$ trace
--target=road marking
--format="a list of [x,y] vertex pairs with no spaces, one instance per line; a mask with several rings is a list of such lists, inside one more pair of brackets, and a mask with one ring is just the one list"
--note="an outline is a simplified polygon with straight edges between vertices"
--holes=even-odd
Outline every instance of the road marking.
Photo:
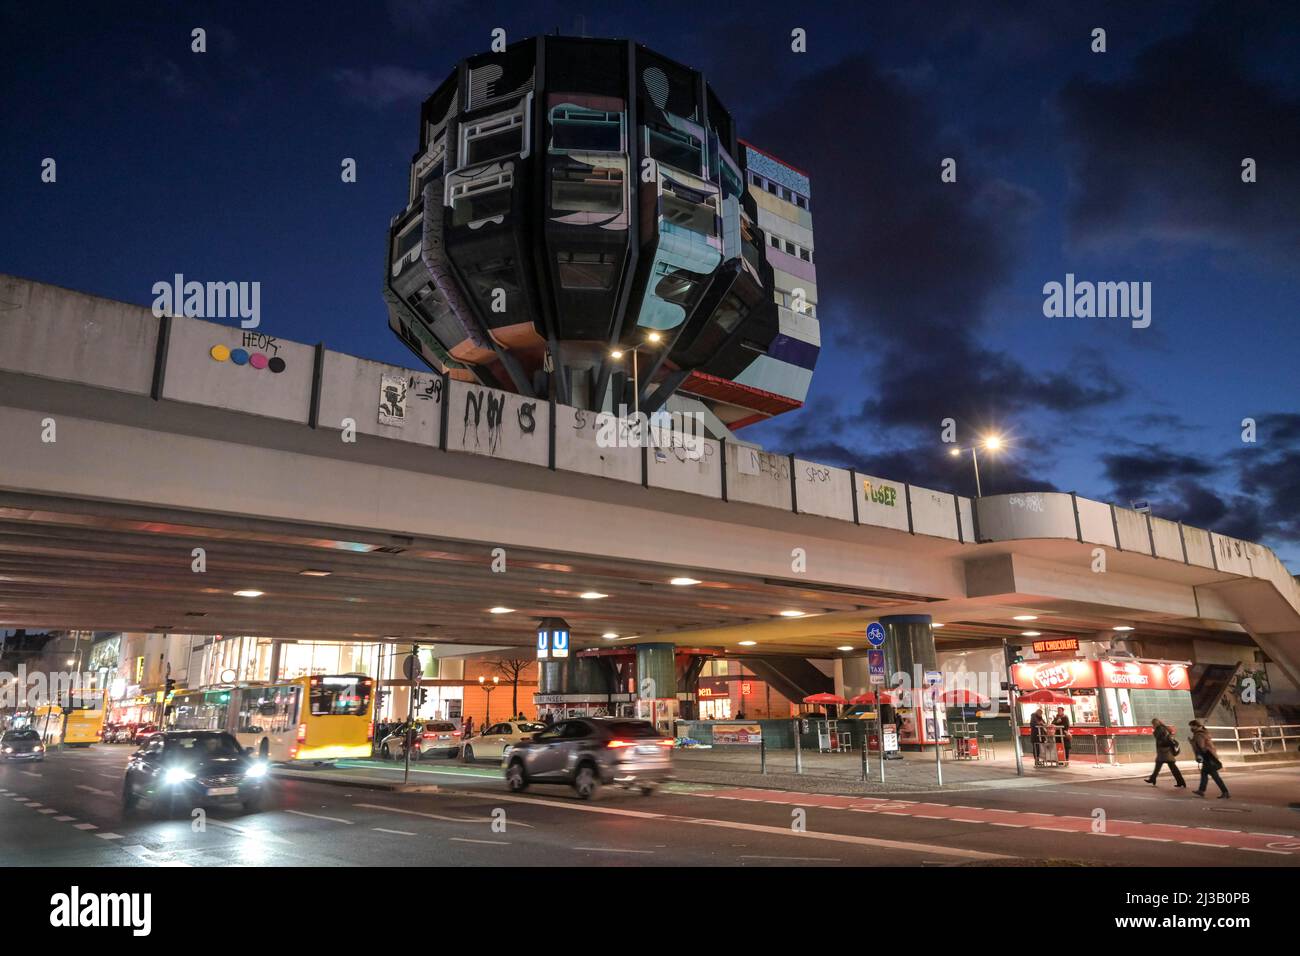
[[332,822],[351,825],[354,821],[333,817],[315,814],[294,810],[285,810],[284,812],[295,815]]
[[54,809],[48,808],[37,811],[41,814],[55,814],[59,812]]
[[76,818],[71,816],[65,815],[53,817],[56,822],[67,822],[71,821]]
[[444,795],[485,800],[531,804],[575,811],[690,824],[800,838],[922,853],[932,853],[969,859],[1015,859],[1010,854],[1002,854],[922,843],[816,831],[795,832],[788,828],[706,818],[685,817],[646,811],[638,811],[592,805],[588,803],[565,802],[499,793],[486,794],[469,791],[444,791]]
[[[255,839],[265,842],[292,845],[293,841],[284,838],[261,828],[244,827],[208,818],[207,825],[233,831],[243,837]],[[291,813],[296,811],[284,811]]]
[[27,771],[25,770],[20,772],[25,775],[39,778],[43,775],[37,772]]
[[110,832],[102,832],[100,833],[94,834],[99,838],[107,840],[118,840],[123,839],[122,835]]
[[1253,852],[1260,852],[1278,855],[1292,855],[1286,851],[1250,847],[1240,847],[1237,849]]
[[397,835],[410,836],[415,836],[415,832],[389,829],[378,827],[371,827],[373,831]]
[[43,806],[40,802],[34,801],[27,801],[23,804],[28,807],[35,808]]
[[69,772],[80,773],[85,773],[86,771],[77,768],[73,768],[69,767],[70,768],[66,768]]
[[990,825],[1009,828],[1027,828],[1027,825],[996,822],[990,822]]
[[99,795],[112,797],[114,793],[85,785],[77,785],[77,789],[81,789]]
[[145,863],[163,867],[192,867],[189,863],[168,857],[162,854],[157,854],[142,845],[121,845],[121,849]]
[[108,778],[113,779],[118,779],[120,776],[120,774],[104,773],[98,773],[99,776]]
[[479,844],[500,845],[511,845],[509,841],[486,840],[469,838],[456,837],[452,837],[448,839],[453,842],[462,842]]
[[654,851],[648,850],[592,847],[576,846],[572,848],[579,851],[592,852],[624,853],[633,854],[653,854]]
[[1125,835],[1126,838],[1151,842],[1175,842],[1170,839],[1146,836],[1132,835]]
[[75,824],[75,829],[86,831],[99,829],[96,825],[88,823]]
[[1193,841],[1181,841],[1184,845],[1188,845],[1204,847],[1223,848],[1229,848],[1229,845],[1225,844],[1215,844]]
[[[412,815],[449,822],[472,823],[492,823],[492,818],[455,817],[374,804],[364,803],[357,803],[353,806],[360,808],[374,809],[394,813]],[[531,824],[513,821],[509,825],[518,827],[533,828]]]

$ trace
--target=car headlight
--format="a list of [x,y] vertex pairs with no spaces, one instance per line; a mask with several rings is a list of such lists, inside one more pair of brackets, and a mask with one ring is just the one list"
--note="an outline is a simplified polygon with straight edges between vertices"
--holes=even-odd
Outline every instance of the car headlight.
[[14,748],[10,747],[5,747],[3,750],[4,753],[10,753],[14,752]]
[[35,752],[43,752],[45,748],[43,745],[39,744],[34,747]]
[[245,772],[245,777],[249,779],[253,779],[265,777],[267,773],[267,764],[258,762],[250,765]]
[[169,768],[164,775],[164,783],[168,785],[177,785],[189,780],[193,779],[195,775],[191,772],[182,768]]

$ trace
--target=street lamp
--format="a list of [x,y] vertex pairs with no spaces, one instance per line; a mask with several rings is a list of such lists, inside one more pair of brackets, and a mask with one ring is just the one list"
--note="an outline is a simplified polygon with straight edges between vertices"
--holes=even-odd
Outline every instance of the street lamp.
[[638,358],[637,353],[643,348],[657,344],[661,341],[662,337],[659,332],[649,332],[646,337],[646,341],[629,349],[613,349],[609,354],[612,359],[621,360],[625,354],[631,352],[633,359],[634,399],[634,416],[639,415],[639,385]]
[[493,676],[490,685],[481,674],[478,678],[480,685],[487,696],[486,700],[484,724],[485,728],[490,722],[490,694],[499,684],[499,676]]
[[[981,446],[990,452],[997,452],[1003,448],[1003,439],[998,434],[991,434],[972,444],[970,448],[976,485],[977,497],[982,497],[982,493],[978,468],[977,447]],[[958,456],[965,450],[955,446],[949,453],[954,457]]]

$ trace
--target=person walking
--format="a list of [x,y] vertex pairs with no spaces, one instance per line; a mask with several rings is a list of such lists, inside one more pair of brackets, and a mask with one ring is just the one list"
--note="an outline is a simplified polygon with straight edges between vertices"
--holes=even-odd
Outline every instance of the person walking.
[[1200,780],[1198,788],[1194,792],[1199,796],[1204,796],[1209,779],[1213,779],[1220,791],[1219,799],[1229,799],[1230,794],[1219,773],[1223,765],[1217,754],[1217,749],[1204,724],[1197,718],[1188,723],[1193,734],[1192,743],[1193,752],[1200,766]]
[[1179,745],[1174,735],[1175,729],[1167,725],[1158,718],[1152,718],[1156,750],[1156,760],[1152,775],[1144,780],[1153,786],[1157,785],[1157,777],[1163,765],[1167,763],[1175,781],[1175,788],[1186,788],[1186,783],[1176,763],[1176,758],[1179,752]]
[[1062,707],[1058,707],[1057,712],[1052,721],[1052,725],[1057,728],[1057,733],[1063,741],[1064,745],[1065,762],[1068,764],[1070,760],[1071,748],[1071,724],[1070,719]]

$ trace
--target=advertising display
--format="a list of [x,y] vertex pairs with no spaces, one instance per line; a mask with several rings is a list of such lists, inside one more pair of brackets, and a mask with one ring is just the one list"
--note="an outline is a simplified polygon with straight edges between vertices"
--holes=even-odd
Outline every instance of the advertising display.
[[713,744],[718,745],[758,745],[762,739],[762,733],[760,724],[756,722],[745,722],[743,723],[718,723],[713,726]]

